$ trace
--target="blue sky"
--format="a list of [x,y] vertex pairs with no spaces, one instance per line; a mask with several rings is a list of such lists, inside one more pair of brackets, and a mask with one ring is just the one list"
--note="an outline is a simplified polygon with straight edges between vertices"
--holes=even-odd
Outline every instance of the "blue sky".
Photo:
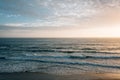
[[[120,1],[118,0],[0,0],[0,37],[96,37],[96,36],[100,37],[104,37],[104,35],[110,37],[110,35],[114,36],[119,34],[118,33],[114,34],[110,34],[115,32],[110,31],[113,30],[118,31],[119,27],[119,15]],[[106,26],[109,26],[109,30],[107,34],[104,30],[108,30],[108,27]],[[101,30],[102,32],[104,34],[101,34]],[[117,28],[112,28],[115,27]]]

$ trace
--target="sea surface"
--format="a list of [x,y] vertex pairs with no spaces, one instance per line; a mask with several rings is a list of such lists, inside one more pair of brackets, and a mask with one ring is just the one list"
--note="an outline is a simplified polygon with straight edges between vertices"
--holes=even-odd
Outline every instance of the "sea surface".
[[0,73],[4,73],[20,72],[40,72],[54,74],[63,75],[83,73],[90,72],[102,73],[106,72],[115,73],[120,73],[120,39],[104,38],[59,38],[0,38]]

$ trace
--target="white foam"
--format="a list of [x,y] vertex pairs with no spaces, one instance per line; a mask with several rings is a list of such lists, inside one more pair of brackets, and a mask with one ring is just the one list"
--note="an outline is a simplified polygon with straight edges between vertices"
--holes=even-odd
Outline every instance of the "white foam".
[[21,72],[30,71],[35,69],[39,66],[37,66],[38,64],[30,62],[25,62],[21,63],[23,62],[19,63],[15,62],[17,63],[10,63],[12,64],[7,63],[3,63],[0,67],[0,72]]

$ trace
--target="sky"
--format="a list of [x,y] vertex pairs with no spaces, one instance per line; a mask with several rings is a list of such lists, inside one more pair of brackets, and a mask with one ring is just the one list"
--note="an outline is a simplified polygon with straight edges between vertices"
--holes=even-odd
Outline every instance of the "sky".
[[120,37],[120,0],[0,0],[0,37]]

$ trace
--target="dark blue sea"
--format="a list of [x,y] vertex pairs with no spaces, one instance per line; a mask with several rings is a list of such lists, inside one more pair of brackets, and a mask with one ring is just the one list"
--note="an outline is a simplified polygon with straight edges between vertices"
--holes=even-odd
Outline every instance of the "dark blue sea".
[[99,73],[103,72],[120,73],[120,39],[104,38],[65,38],[67,39],[63,38],[0,38],[0,73],[4,73],[20,72],[41,72],[46,73],[63,75],[68,74],[73,74],[90,72],[94,72]]

